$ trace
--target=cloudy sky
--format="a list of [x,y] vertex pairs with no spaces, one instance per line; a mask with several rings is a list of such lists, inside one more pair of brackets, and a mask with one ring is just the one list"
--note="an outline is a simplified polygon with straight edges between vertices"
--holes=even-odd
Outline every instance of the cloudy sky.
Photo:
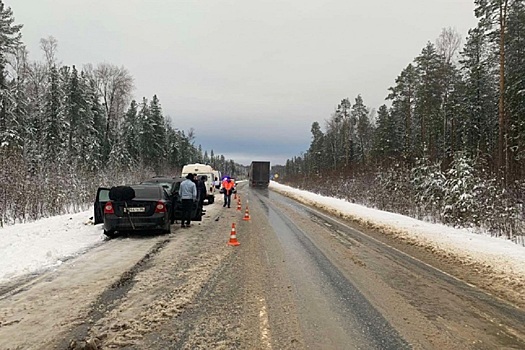
[[63,64],[80,66],[105,62],[126,67],[135,79],[134,98],[158,96],[165,115],[172,119],[174,127],[184,130],[195,129],[196,143],[245,165],[254,160],[269,160],[278,165],[306,150],[311,142],[311,122],[318,121],[323,126],[341,99],[349,97],[352,102],[359,93],[368,107],[377,109],[384,101],[387,91],[403,68],[417,56],[428,41],[434,42],[444,27],[454,27],[464,38],[476,22],[473,13],[473,0],[160,0],[3,0],[14,12],[16,23],[23,24],[23,39],[33,60],[42,60],[39,44],[40,38],[52,36],[58,40],[58,58]]

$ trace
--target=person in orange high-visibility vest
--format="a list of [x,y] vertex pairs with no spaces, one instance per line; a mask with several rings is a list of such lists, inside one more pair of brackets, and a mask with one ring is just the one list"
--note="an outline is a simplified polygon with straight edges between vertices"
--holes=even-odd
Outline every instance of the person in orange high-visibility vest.
[[223,207],[229,206],[227,207],[230,208],[231,200],[231,194],[233,193],[234,189],[234,182],[229,178],[227,178],[223,180],[222,185],[222,190],[224,194],[224,200]]

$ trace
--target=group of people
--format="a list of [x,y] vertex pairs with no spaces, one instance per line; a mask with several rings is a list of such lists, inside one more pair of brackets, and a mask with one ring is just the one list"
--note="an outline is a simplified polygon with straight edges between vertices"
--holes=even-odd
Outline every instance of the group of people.
[[[179,196],[182,203],[181,207],[182,213],[181,228],[189,227],[191,223],[191,215],[194,202],[199,201],[199,207],[202,208],[207,191],[206,186],[207,176],[203,175],[199,178],[197,174],[190,174],[187,175],[185,180],[181,182],[179,190]],[[229,177],[225,177],[221,184],[221,191],[224,195],[224,202],[223,207],[227,207],[230,208],[231,202],[231,195],[235,190],[235,182]]]

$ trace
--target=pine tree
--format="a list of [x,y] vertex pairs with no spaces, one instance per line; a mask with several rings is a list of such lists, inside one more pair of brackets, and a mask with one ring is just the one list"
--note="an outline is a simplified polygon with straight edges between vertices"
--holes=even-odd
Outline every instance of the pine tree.
[[400,157],[401,153],[403,140],[400,127],[399,122],[388,109],[387,105],[381,105],[377,114],[377,126],[374,133],[374,145],[373,147],[375,156],[381,162],[385,161],[386,159],[393,160]]
[[415,201],[417,205],[416,209],[419,217],[423,217],[430,216],[435,218],[439,218],[442,210],[445,193],[444,189],[445,185],[445,176],[442,172],[440,162],[432,162],[427,158],[424,157],[417,160],[415,165],[411,170],[412,185],[414,189]]
[[342,145],[342,152],[336,150],[337,156],[335,157],[344,159],[344,166],[347,167],[351,165],[354,160],[355,146],[355,132],[356,118],[351,113],[352,106],[349,99],[347,97],[341,101],[336,110],[334,118],[336,119],[336,124],[341,124],[340,130],[334,129],[334,137],[338,139],[337,144]]
[[122,140],[127,151],[130,156],[131,160],[136,163],[140,162],[141,141],[140,137],[141,131],[140,127],[141,125],[138,121],[138,106],[135,100],[132,100],[129,108],[124,117],[122,128]]
[[417,72],[419,77],[419,83],[416,92],[416,105],[414,111],[414,117],[416,122],[418,134],[417,135],[419,155],[429,154],[433,161],[439,156],[438,151],[441,147],[440,141],[444,133],[443,126],[443,115],[442,111],[443,95],[443,79],[441,67],[441,58],[437,53],[434,45],[429,42],[422,51],[420,55],[415,59]]
[[149,102],[144,96],[143,99],[139,106],[138,117],[138,123],[140,126],[140,139],[141,161],[142,164],[152,167],[154,163],[154,149],[153,145],[151,141],[153,138],[153,134],[155,131],[154,127],[150,120]]
[[85,154],[86,143],[81,140],[90,134],[85,130],[86,124],[83,118],[83,113],[85,113],[85,103],[83,100],[84,97],[80,86],[78,73],[74,65],[65,83],[66,83],[66,102],[64,107],[65,113],[65,118],[69,124],[68,133],[68,151],[70,159],[73,159],[77,163],[82,164]]
[[159,100],[155,94],[151,100],[149,110],[150,118],[149,118],[153,132],[149,141],[152,143],[152,152],[151,156],[154,161],[153,165],[155,170],[158,172],[162,170],[166,165],[165,158],[166,160],[166,134],[165,123],[164,118]]
[[351,108],[350,100],[345,98],[341,102],[337,107],[335,112],[326,123],[326,132],[325,136],[327,155],[331,161],[329,165],[332,169],[339,169],[344,166],[345,167],[351,166],[354,157],[355,124],[350,112]]
[[481,194],[483,180],[478,177],[472,161],[469,157],[462,153],[457,153],[451,167],[446,174],[446,181],[442,187],[444,190],[444,202],[442,206],[442,215],[445,222],[457,226],[468,226],[469,223],[476,223],[481,218],[475,213],[479,213],[479,205],[482,203],[477,199]]
[[179,140],[180,138],[177,131],[171,126],[171,120],[166,125],[167,148],[167,152],[168,166],[171,168],[178,168],[183,166],[180,160]]
[[203,156],[203,150],[201,145],[199,143],[197,150],[198,157],[197,158],[197,162],[200,163],[204,163]]
[[449,164],[452,159],[455,152],[459,150],[463,150],[462,137],[460,125],[465,121],[467,115],[465,102],[466,89],[464,80],[459,70],[451,64],[444,62],[444,68],[446,76],[446,80],[444,88],[443,112],[442,113],[444,118],[443,125],[444,135],[443,133],[442,148],[438,153],[444,161],[445,167]]
[[28,118],[27,104],[28,104],[25,88],[26,84],[21,77],[18,77],[9,83],[9,87],[4,90],[6,99],[3,122],[2,123],[2,128],[4,131],[0,132],[0,145],[3,147],[7,147],[18,152],[22,152],[25,151],[25,143],[27,139],[26,132],[27,131],[26,126]]
[[8,108],[13,112],[17,109],[9,105],[17,98],[13,96],[13,91],[9,90],[6,78],[6,68],[8,55],[13,54],[15,50],[21,43],[21,35],[20,31],[23,25],[14,25],[14,19],[12,9],[5,6],[2,0],[0,0],[0,147],[2,148],[10,146],[10,142],[14,140],[19,144],[19,135],[15,135],[12,131],[16,128],[18,123],[16,117],[13,113],[8,113]]
[[66,137],[67,128],[62,103],[62,92],[60,89],[59,74],[57,69],[54,65],[51,69],[49,77],[49,85],[45,97],[43,129],[44,147],[45,149],[44,158],[48,165],[52,167],[56,164],[60,164],[61,161],[65,160],[67,145]]
[[362,163],[366,163],[370,151],[372,140],[372,127],[369,118],[369,112],[367,107],[365,106],[361,95],[358,95],[355,100],[355,103],[352,107],[351,115],[352,119],[356,121],[356,138],[357,144],[356,151],[357,157]]
[[87,106],[85,107],[90,110],[87,114],[90,118],[89,120],[91,133],[90,138],[92,141],[90,148],[90,162],[92,169],[99,169],[100,165],[104,163],[107,159],[106,156],[109,145],[105,141],[105,113],[100,103],[95,82],[91,79],[89,79],[88,75],[82,72],[82,83],[85,89]]
[[212,148],[210,151],[210,164],[214,169],[218,169],[217,165],[217,161],[213,150]]
[[399,124],[402,126],[401,131],[403,139],[403,145],[402,150],[403,156],[407,161],[412,161],[415,151],[414,112],[416,97],[415,97],[418,81],[418,76],[415,67],[411,64],[409,64],[396,79],[396,86],[389,88],[390,92],[386,99],[392,100],[392,109],[391,113],[393,118],[399,121]]
[[28,100],[27,109],[28,116],[27,125],[27,132],[26,147],[29,159],[28,160],[30,173],[34,175],[40,171],[45,152],[43,130],[44,126],[45,100],[46,86],[48,83],[48,73],[43,64],[35,62],[27,64],[27,85],[26,92]]
[[460,61],[464,77],[465,87],[465,119],[459,121],[458,132],[462,140],[462,148],[470,154],[488,159],[494,156],[497,143],[497,106],[498,102],[497,91],[497,79],[492,68],[495,64],[483,31],[479,28],[470,29],[465,47],[461,54],[462,57]]
[[14,53],[15,49],[21,44],[21,35],[20,31],[23,25],[15,25],[12,9],[4,5],[3,0],[0,0],[0,91],[6,88],[5,71],[7,60],[7,55]]
[[510,152],[509,158],[511,175],[511,179],[522,179],[525,174],[525,168],[524,164],[525,156],[525,5],[523,1],[514,1],[509,9],[508,28],[508,32],[506,38],[506,85],[505,96],[508,108],[509,126],[508,148]]
[[509,126],[513,122],[508,120],[505,93],[507,87],[506,76],[506,58],[507,52],[506,45],[508,33],[508,25],[510,10],[516,4],[524,0],[475,0],[475,14],[480,20],[480,28],[484,29],[486,35],[498,46],[499,75],[498,110],[498,131],[497,166],[501,173],[506,185],[508,179],[509,153],[509,146],[508,142],[509,130]]
[[310,156],[311,168],[313,174],[318,175],[325,165],[324,161],[326,156],[324,153],[324,135],[318,122],[313,122],[311,127],[312,139],[308,153]]

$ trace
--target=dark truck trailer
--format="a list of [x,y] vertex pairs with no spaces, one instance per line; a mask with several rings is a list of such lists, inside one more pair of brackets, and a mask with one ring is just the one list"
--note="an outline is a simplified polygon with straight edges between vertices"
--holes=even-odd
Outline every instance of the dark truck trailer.
[[268,187],[270,178],[270,161],[253,161],[250,166],[249,173],[249,183],[250,187]]

